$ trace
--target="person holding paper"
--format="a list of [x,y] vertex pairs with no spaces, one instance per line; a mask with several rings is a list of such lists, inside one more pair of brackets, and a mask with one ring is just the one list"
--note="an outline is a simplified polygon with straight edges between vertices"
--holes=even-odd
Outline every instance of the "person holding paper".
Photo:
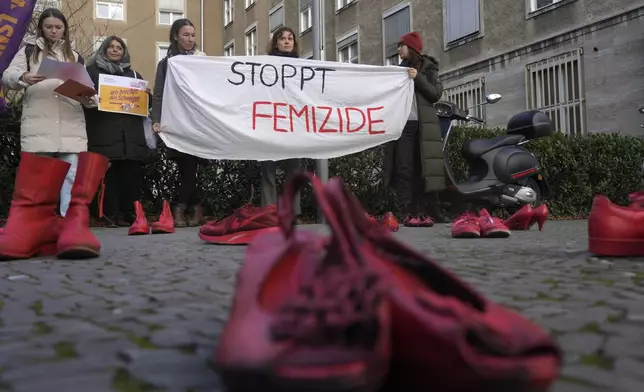
[[[135,221],[134,202],[141,199],[144,176],[144,164],[151,154],[151,150],[147,147],[143,125],[144,117],[133,115],[98,110],[98,108],[86,109],[88,145],[89,151],[99,153],[109,158],[111,164],[105,178],[105,191],[103,199],[103,207],[104,217],[109,227],[121,226],[128,227]],[[110,36],[104,40],[96,54],[88,61],[87,70],[97,91],[99,90],[99,75],[105,74],[138,79],[143,79],[140,74],[131,68],[130,57],[127,46],[120,37]]]
[[82,103],[59,94],[53,91],[66,81],[58,79],[47,79],[37,72],[44,59],[50,59],[58,62],[83,63],[82,56],[71,49],[67,19],[58,9],[51,8],[43,11],[38,20],[36,42],[22,48],[16,55],[2,77],[3,84],[10,89],[16,90],[25,89],[23,101],[21,125],[21,151],[50,156],[67,162],[71,165],[61,190],[60,199],[60,214],[65,217],[71,198],[71,191],[77,170],[78,154],[87,150],[87,139],[84,114],[82,105],[94,106],[90,99],[82,99]]
[[[179,170],[180,182],[176,204],[173,210],[173,215],[175,227],[199,226],[205,223],[203,212],[197,193],[197,174],[199,165],[202,159],[168,148],[168,158],[176,161]],[[163,95],[168,63],[168,58],[178,55],[188,55],[205,56],[205,54],[197,49],[196,40],[196,33],[193,23],[187,19],[180,19],[175,21],[171,27],[169,36],[170,46],[166,57],[160,61],[157,67],[152,104],[151,118],[153,123],[153,132],[161,131],[161,119]],[[192,207],[193,213],[191,218],[187,221],[185,215],[188,207]]]

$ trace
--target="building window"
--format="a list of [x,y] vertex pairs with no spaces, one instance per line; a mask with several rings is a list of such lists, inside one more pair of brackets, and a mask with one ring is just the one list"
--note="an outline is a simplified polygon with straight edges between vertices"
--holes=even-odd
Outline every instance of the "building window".
[[249,8],[251,6],[255,4],[256,0],[245,0],[245,8]]
[[234,56],[235,54],[235,49],[234,40],[230,40],[227,44],[224,45],[224,56]]
[[541,110],[549,116],[558,130],[569,135],[576,135],[586,133],[586,104],[584,88],[583,61],[583,49],[578,49],[573,51],[526,65],[526,106],[528,110]]
[[529,0],[530,2],[530,12],[534,12],[538,10],[549,6],[562,1],[563,0]]
[[300,58],[305,59],[311,59],[312,61],[313,57],[313,53],[314,52],[310,51],[306,53],[301,56]]
[[400,61],[397,51],[397,47],[401,37],[411,31],[411,18],[410,7],[408,3],[404,3],[404,4],[397,6],[383,14],[384,64],[387,65],[398,65]]
[[224,26],[225,26],[233,22],[234,18],[234,0],[223,0],[224,8]]
[[283,3],[281,3],[269,11],[269,30],[272,34],[276,30],[284,25],[284,8]]
[[300,18],[299,16],[300,24],[300,33],[303,33],[312,28],[312,22],[313,24],[312,15],[312,0],[300,0]]
[[92,49],[92,53],[97,53],[100,48],[106,37],[102,36],[94,36],[93,39]]
[[444,25],[445,45],[455,44],[465,39],[478,36],[481,32],[481,23],[480,0],[444,0]]
[[102,0],[96,2],[96,15],[95,13],[97,19],[106,19],[124,21],[124,7],[123,0]]
[[170,46],[167,42],[162,44],[157,44],[157,63],[164,59],[167,55]]
[[253,56],[257,55],[257,27],[252,27],[246,31],[245,35],[246,53],[247,56]]
[[158,18],[158,24],[165,25],[172,25],[173,22],[179,19],[183,19],[184,15],[182,12],[164,11],[159,11]]
[[[469,82],[450,87],[444,89],[441,100],[455,103],[460,109],[468,109],[485,101],[485,78],[481,78]],[[469,113],[484,120],[486,120],[485,104],[472,109]],[[464,125],[471,126],[473,125],[466,122],[459,122],[459,125]]]
[[354,31],[344,36],[339,38],[336,44],[337,52],[337,61],[345,63],[359,64],[359,51],[358,32]]
[[341,9],[346,7],[357,0],[337,0],[336,3],[336,10],[341,10]]

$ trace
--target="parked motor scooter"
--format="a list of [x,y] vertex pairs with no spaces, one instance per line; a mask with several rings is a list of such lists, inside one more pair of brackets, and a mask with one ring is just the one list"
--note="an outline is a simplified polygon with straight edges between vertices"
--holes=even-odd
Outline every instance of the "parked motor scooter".
[[[535,155],[522,147],[529,141],[550,135],[554,130],[554,124],[544,112],[533,110],[520,113],[512,117],[507,124],[507,134],[487,139],[478,139],[470,140],[463,145],[462,153],[468,164],[467,181],[457,184],[450,166],[447,149],[454,121],[463,121],[483,125],[485,121],[470,114],[468,110],[463,110],[453,103],[441,101],[434,105],[438,114],[444,134],[442,149],[446,172],[453,185],[452,189],[456,191],[454,196],[464,201],[492,207],[504,207],[512,214],[526,204],[537,205],[551,193],[546,179],[540,174],[540,165]],[[496,104],[503,97],[499,94],[489,94],[483,104]]]

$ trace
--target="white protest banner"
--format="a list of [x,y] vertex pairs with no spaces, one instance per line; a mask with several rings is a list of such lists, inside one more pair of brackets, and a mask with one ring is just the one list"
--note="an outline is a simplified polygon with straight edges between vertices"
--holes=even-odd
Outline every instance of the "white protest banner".
[[407,68],[361,65],[270,56],[226,57],[176,56],[169,60],[164,90],[160,136],[167,146],[182,152],[209,159],[254,160],[279,160],[293,158],[329,159],[358,152],[399,138],[410,113],[413,97],[413,80],[409,78]]

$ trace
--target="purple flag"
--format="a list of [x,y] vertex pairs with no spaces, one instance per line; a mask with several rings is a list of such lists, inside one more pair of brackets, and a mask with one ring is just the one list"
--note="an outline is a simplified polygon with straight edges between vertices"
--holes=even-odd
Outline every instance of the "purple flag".
[[[19,49],[30,22],[35,4],[37,0],[0,0],[0,75],[6,70]],[[2,87],[0,83],[0,116],[7,116],[7,107]]]

